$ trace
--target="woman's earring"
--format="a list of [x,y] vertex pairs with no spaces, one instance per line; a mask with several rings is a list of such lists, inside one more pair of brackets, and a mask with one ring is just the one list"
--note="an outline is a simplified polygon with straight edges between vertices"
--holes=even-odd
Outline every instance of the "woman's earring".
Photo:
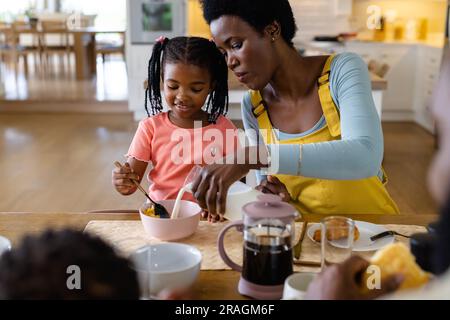
[[275,37],[273,37],[271,39],[273,43],[275,41]]

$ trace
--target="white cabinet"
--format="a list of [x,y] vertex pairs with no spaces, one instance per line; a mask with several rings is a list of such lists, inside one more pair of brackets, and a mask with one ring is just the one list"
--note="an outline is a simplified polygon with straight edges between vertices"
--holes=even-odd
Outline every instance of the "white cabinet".
[[434,123],[431,112],[430,107],[432,96],[433,96],[434,88],[438,80],[442,55],[442,49],[426,46],[419,46],[417,55],[418,65],[416,76],[417,81],[416,82],[414,106],[415,116],[415,121],[423,127],[432,132],[434,132]]
[[346,46],[346,51],[354,52],[360,55],[367,64],[371,60],[375,60],[380,63],[384,63],[388,64],[390,68],[385,77],[388,83],[388,87],[383,96],[383,120],[406,121],[414,121],[429,131],[433,132],[434,126],[429,108],[434,86],[438,77],[439,73],[442,52],[441,48],[418,44],[404,44],[357,42],[349,42]]
[[416,64],[416,50],[415,46],[376,43],[354,42],[349,42],[346,46],[346,51],[353,52],[359,54],[366,63],[373,59],[380,64],[388,64],[389,70],[384,77],[388,83],[388,88],[383,94],[383,120],[413,120],[414,116],[412,91],[413,93],[415,85]]

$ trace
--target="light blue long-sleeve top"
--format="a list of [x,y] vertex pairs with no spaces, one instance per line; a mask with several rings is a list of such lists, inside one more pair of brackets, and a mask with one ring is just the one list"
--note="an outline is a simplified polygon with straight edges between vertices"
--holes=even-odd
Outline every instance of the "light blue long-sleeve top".
[[[302,145],[302,151],[297,144],[269,145],[271,152],[279,152],[279,165],[276,174],[298,175],[323,179],[342,180],[350,180],[361,179],[375,176],[382,177],[381,164],[383,156],[383,135],[380,120],[373,101],[370,78],[366,64],[358,55],[351,53],[343,53],[335,56],[331,64],[330,79],[330,89],[332,98],[340,112],[341,140],[307,144]],[[257,121],[252,112],[252,106],[249,93],[247,93],[242,102],[242,117],[245,130],[251,129],[258,130],[259,126]],[[310,130],[296,134],[291,134],[275,130],[277,137],[280,141],[307,135],[319,130],[327,124],[323,114],[321,118]],[[247,134],[251,146],[262,142],[262,138],[254,135]],[[258,183],[265,177],[258,171],[257,176]],[[294,160],[299,160],[301,151],[301,162]]]

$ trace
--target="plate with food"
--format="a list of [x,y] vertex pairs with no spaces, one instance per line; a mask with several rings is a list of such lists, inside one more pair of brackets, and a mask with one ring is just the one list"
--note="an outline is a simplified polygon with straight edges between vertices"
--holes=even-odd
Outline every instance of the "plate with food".
[[[382,232],[389,231],[384,226],[366,222],[362,221],[355,221],[354,238],[353,251],[361,252],[364,251],[372,251],[380,249],[389,244],[393,243],[395,239],[393,235],[390,235],[374,241],[369,238]],[[313,242],[317,243],[321,243],[321,227],[319,223],[315,223],[310,226],[307,231],[307,235]],[[345,234],[338,234],[334,235],[331,235],[331,244],[337,247],[344,247],[344,244],[340,243],[340,238],[348,236]]]

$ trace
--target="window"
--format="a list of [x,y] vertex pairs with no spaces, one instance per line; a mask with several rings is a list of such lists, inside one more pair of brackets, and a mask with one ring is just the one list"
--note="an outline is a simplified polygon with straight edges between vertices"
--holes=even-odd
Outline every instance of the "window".
[[42,13],[51,13],[59,10],[64,13],[82,13],[88,15],[96,15],[95,25],[100,28],[111,28],[126,29],[126,0],[22,0],[6,1],[2,0],[0,12],[0,21],[10,22],[14,20],[19,16],[24,16],[28,12],[32,11],[37,14]]
[[101,28],[120,28],[125,29],[126,25],[126,0],[86,0],[62,0],[61,5],[61,11],[66,12],[81,12],[87,15],[96,15],[95,26]]

